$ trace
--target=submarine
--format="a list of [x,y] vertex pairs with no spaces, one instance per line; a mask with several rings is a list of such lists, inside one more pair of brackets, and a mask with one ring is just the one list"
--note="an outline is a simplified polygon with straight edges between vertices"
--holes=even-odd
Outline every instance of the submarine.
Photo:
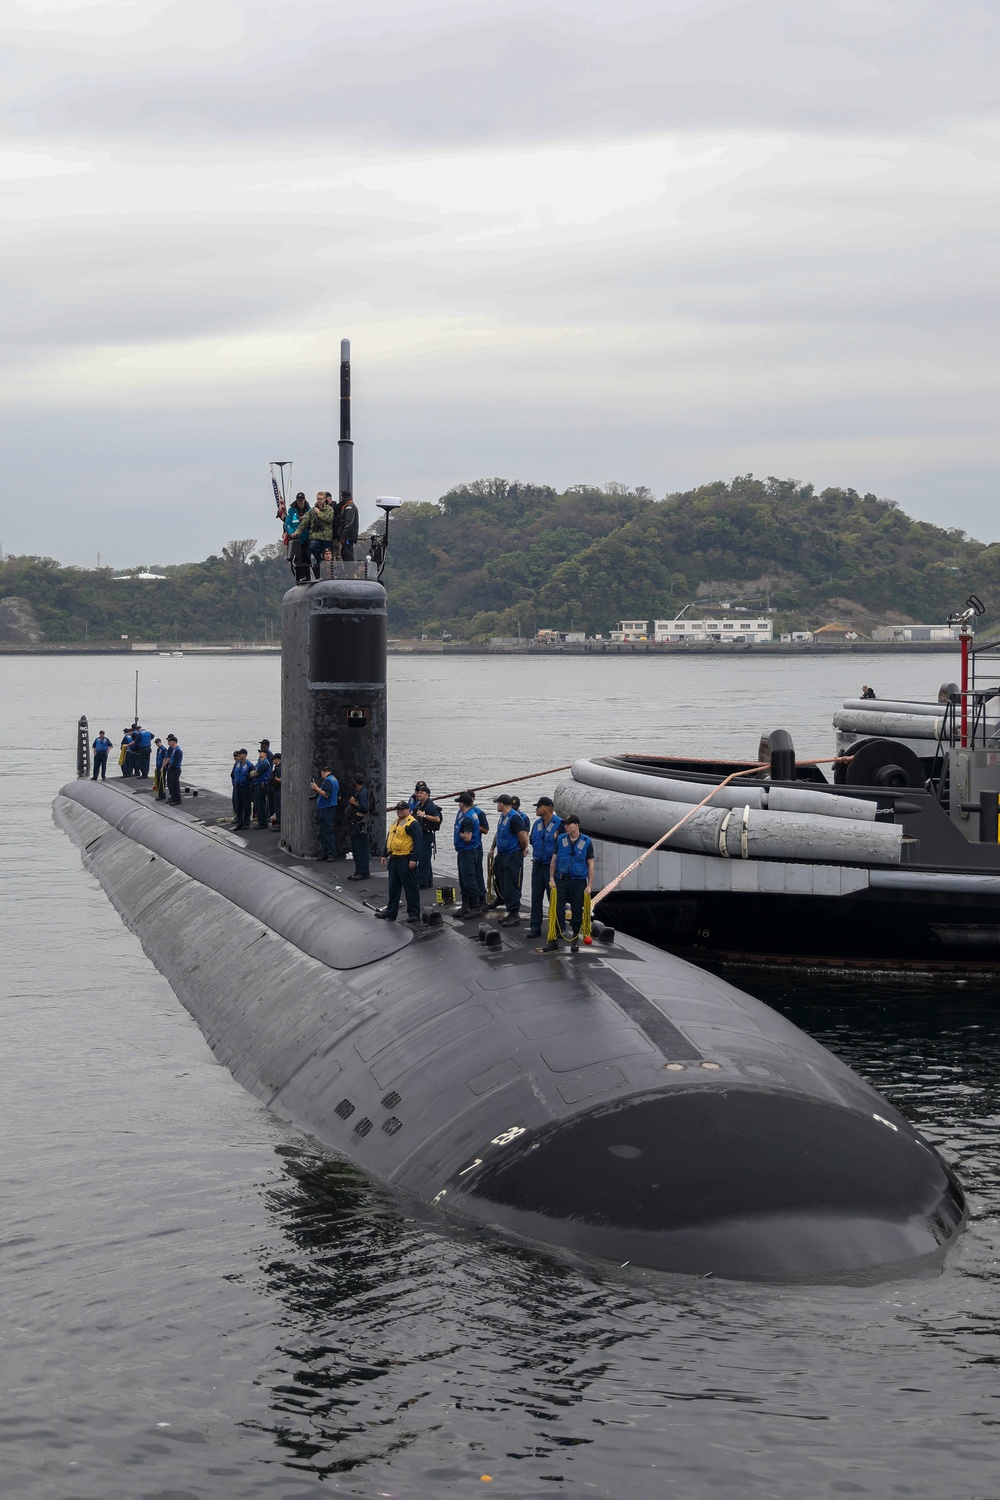
[[[846,1065],[774,1010],[685,960],[595,922],[595,941],[579,951],[547,951],[521,928],[460,924],[432,898],[416,926],[374,920],[383,880],[341,885],[347,865],[322,862],[309,782],[329,763],[342,780],[359,764],[371,769],[372,807],[385,808],[387,595],[382,581],[389,516],[374,558],[335,564],[337,577],[291,586],[282,606],[282,828],[247,841],[228,831],[229,798],[185,783],[179,807],[156,800],[148,782],[72,780],[55,796],[54,817],[201,1030],[218,1061],[277,1116],[429,1209],[569,1254],[668,1272],[761,1281],[872,1280],[935,1266],[966,1223],[963,1191],[951,1167],[906,1118]],[[373,853],[381,853],[384,816],[370,830]]]

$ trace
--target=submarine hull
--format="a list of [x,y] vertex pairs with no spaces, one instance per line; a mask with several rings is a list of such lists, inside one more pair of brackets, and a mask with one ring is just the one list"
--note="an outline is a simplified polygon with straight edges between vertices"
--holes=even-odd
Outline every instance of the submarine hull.
[[272,858],[245,847],[217,827],[224,800],[205,793],[179,810],[154,803],[147,792],[86,781],[68,784],[56,799],[55,815],[122,916],[197,1022],[217,1057],[250,1092],[291,1123],[408,1194],[511,1233],[583,1254],[690,1274],[767,1279],[860,1279],[897,1274],[940,1254],[963,1225],[962,1191],[946,1163],[896,1110],[834,1056],[766,1006],[676,957],[629,938],[573,954],[543,954],[516,929],[491,949],[448,921],[411,929],[375,920],[363,901],[337,891],[331,871],[296,868],[280,850]]

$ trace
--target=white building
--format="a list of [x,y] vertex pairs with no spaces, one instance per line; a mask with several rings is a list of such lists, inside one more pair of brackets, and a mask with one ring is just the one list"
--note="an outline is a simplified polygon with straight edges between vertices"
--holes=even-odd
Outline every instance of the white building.
[[958,640],[960,636],[960,627],[956,625],[892,625],[877,627],[872,634],[872,640],[879,641],[945,641]]
[[648,620],[621,620],[619,630],[611,632],[611,640],[615,642],[644,641],[648,639]]
[[765,617],[734,618],[719,617],[702,619],[680,618],[654,621],[654,639],[659,642],[704,642],[758,644],[773,642],[773,619]]

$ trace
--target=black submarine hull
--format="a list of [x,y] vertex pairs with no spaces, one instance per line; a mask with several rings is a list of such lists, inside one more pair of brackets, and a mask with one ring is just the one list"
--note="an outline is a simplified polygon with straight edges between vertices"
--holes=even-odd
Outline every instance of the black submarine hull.
[[864,1279],[895,1274],[939,1256],[965,1222],[962,1190],[947,1164],[895,1109],[833,1055],[766,1006],[674,956],[630,938],[575,954],[542,954],[516,930],[491,950],[449,922],[412,929],[377,922],[363,904],[299,869],[262,857],[185,811],[156,805],[146,792],[84,781],[67,784],[55,801],[55,815],[122,916],[203,1031],[216,1056],[248,1090],[282,1117],[402,1191],[509,1232],[585,1255],[686,1273],[760,1279]]
[[950,890],[944,900],[931,890],[866,890],[846,897],[703,891],[616,893],[601,904],[601,917],[633,936],[702,965],[721,968],[861,972],[995,978],[1000,971],[1000,896]]

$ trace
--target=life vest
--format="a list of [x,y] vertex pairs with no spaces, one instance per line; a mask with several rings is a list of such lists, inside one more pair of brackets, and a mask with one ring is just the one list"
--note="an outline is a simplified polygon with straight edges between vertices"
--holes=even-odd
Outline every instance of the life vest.
[[512,853],[520,850],[519,832],[524,831],[524,821],[521,814],[511,808],[499,818],[496,831],[496,846],[499,853]]
[[535,861],[550,864],[555,848],[556,838],[562,827],[562,820],[554,813],[547,826],[540,817],[536,818],[529,836]]
[[556,843],[556,876],[586,879],[588,874],[587,861],[592,855],[592,841],[582,833],[574,843],[566,832],[559,832]]
[[389,856],[407,856],[412,854],[414,847],[414,840],[409,830],[411,826],[415,824],[415,820],[409,813],[403,820],[397,819],[391,826],[388,832],[386,845]]
[[[482,847],[482,831],[477,808],[461,809],[457,815],[454,827],[454,846],[457,852],[468,850],[476,851]],[[470,818],[472,836],[471,840],[467,841],[460,838],[460,831],[466,818]]]

